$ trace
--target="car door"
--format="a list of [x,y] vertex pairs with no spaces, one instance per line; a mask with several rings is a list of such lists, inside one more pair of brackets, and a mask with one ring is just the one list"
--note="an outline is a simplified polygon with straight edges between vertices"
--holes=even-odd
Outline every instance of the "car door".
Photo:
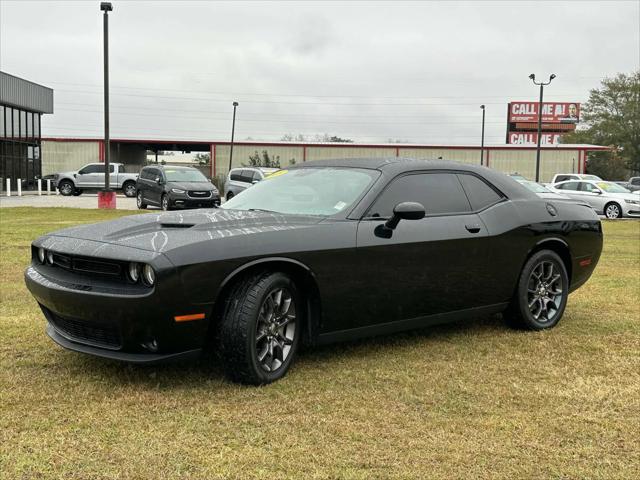
[[104,178],[104,164],[89,164],[84,167],[78,171],[75,177],[75,183],[78,188],[96,188],[98,185],[98,178],[101,173]]
[[568,181],[563,183],[554,185],[554,190],[559,190],[561,194],[565,195],[573,199],[580,200],[581,198],[579,191],[579,182],[575,181]]
[[[393,180],[378,197],[358,225],[356,254],[358,268],[362,281],[352,298],[359,299],[360,312],[354,312],[352,327],[361,327],[379,323],[409,319],[475,307],[483,304],[481,279],[487,266],[487,230],[477,213],[472,212],[471,205],[455,172],[418,172],[400,176]],[[402,220],[390,236],[380,235],[385,219],[391,216],[395,205],[409,201],[423,204],[427,214],[423,220]]]
[[149,200],[156,205],[160,205],[161,201],[162,194],[164,193],[164,186],[166,182],[165,176],[163,172],[160,168],[154,168],[151,173],[152,173],[150,181],[149,194]]
[[586,202],[598,212],[600,213],[604,211],[604,207],[607,202],[606,196],[603,191],[592,182],[583,181],[579,183],[579,188],[578,192],[582,200]]

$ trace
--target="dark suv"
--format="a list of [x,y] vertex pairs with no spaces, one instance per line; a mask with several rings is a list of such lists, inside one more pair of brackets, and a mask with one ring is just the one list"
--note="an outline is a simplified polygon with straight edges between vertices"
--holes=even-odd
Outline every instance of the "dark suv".
[[143,209],[150,205],[160,206],[164,211],[176,208],[212,208],[220,205],[220,196],[216,187],[197,169],[190,167],[153,165],[144,167],[141,171],[136,184],[136,195],[138,208]]

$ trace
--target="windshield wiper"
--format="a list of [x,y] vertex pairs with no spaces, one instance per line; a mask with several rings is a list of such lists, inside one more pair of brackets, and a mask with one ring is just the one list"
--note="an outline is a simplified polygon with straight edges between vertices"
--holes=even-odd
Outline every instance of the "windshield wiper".
[[266,209],[256,208],[249,208],[248,211],[256,211],[270,213],[281,213],[276,211]]

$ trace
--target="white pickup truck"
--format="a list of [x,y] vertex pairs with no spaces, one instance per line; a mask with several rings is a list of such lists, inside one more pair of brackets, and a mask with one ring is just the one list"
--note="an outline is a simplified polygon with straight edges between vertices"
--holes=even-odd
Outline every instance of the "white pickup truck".
[[[68,196],[72,195],[76,196],[81,195],[84,190],[99,190],[105,188],[105,163],[91,163],[74,172],[68,172],[60,173],[55,175],[55,182],[59,191],[63,195]],[[136,197],[136,182],[138,175],[137,173],[124,173],[124,165],[119,163],[110,163],[110,188],[116,190],[121,190],[128,197]]]

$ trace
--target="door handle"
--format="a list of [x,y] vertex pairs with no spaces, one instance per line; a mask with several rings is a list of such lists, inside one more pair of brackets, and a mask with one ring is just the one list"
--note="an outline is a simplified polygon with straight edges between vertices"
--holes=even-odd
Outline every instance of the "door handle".
[[465,226],[466,230],[470,232],[471,233],[477,233],[481,230],[481,226],[477,224],[468,224],[466,225]]

